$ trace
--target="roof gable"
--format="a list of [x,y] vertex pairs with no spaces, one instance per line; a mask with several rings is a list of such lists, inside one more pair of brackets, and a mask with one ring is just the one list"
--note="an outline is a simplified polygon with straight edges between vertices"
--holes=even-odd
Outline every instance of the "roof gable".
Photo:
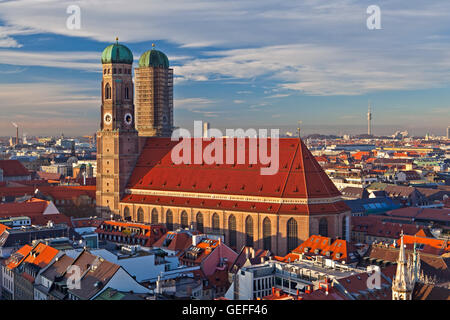
[[19,177],[25,176],[29,176],[30,172],[17,160],[0,160],[0,167],[3,171],[3,176],[6,177],[16,177],[21,176]]

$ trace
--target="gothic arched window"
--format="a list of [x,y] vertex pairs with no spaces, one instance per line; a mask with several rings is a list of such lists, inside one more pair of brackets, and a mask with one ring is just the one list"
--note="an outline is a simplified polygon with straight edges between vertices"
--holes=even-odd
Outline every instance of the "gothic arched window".
[[142,208],[139,208],[137,212],[137,221],[141,223],[145,222],[144,221],[144,212]]
[[198,212],[196,217],[197,229],[199,232],[203,233],[204,231],[204,229],[203,216],[201,212]]
[[111,87],[109,83],[107,83],[105,87],[105,99],[111,99]]
[[248,216],[246,219],[245,224],[245,228],[246,240],[245,242],[246,246],[253,246],[253,220],[251,216]]
[[321,218],[319,222],[319,235],[326,237],[328,237],[328,223],[326,218]]
[[271,223],[270,219],[266,217],[263,221],[263,243],[264,249],[269,250],[271,250]]
[[212,217],[212,226],[213,232],[219,232],[220,230],[220,219],[218,214],[216,213],[214,213]]
[[124,220],[129,221],[131,221],[131,216],[129,207],[125,207],[124,210]]
[[127,86],[125,89],[125,99],[129,99],[129,89]]
[[153,224],[157,224],[158,222],[158,212],[156,208],[153,208],[151,215],[151,223]]
[[230,215],[228,219],[228,223],[229,237],[229,243],[231,247],[235,247],[237,244],[236,222],[236,219],[234,215]]
[[182,211],[181,216],[180,223],[181,221],[181,228],[183,228],[183,229],[188,227],[188,215],[186,211]]
[[288,220],[287,225],[287,248],[288,252],[292,251],[294,249],[298,246],[298,239],[297,222],[292,218]]
[[166,213],[166,224],[167,228],[169,231],[173,231],[173,214],[171,210],[169,209]]

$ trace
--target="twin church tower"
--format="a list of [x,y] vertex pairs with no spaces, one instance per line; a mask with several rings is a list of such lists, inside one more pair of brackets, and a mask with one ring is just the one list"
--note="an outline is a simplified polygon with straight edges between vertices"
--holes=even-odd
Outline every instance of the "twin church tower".
[[101,59],[103,68],[101,118],[100,129],[97,133],[97,182],[96,201],[100,216],[107,217],[111,214],[119,214],[119,203],[125,189],[127,181],[133,170],[138,157],[147,137],[170,137],[173,129],[173,69],[169,68],[169,62],[167,56],[154,48],[143,53],[135,70],[135,91],[133,83],[133,55],[130,49],[119,43],[117,38],[115,43],[104,49]]

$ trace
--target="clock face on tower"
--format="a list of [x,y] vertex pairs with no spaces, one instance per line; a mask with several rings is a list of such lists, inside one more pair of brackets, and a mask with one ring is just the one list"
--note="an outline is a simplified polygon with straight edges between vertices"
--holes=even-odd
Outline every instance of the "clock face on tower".
[[112,115],[109,113],[105,113],[104,118],[104,122],[109,125],[110,124],[112,123]]
[[131,114],[130,113],[126,113],[124,117],[124,120],[127,125],[131,125],[133,118]]

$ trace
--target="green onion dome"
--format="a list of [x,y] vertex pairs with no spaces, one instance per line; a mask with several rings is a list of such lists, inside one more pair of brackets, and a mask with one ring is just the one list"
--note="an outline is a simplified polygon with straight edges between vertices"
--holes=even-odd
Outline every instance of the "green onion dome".
[[166,55],[162,52],[155,49],[153,44],[153,48],[152,49],[147,51],[142,54],[139,60],[139,67],[158,67],[169,68],[169,61]]
[[127,47],[123,45],[118,43],[118,38],[116,38],[116,43],[112,44],[105,48],[102,54],[101,60],[103,65],[104,64],[115,63],[128,64],[132,64],[133,62],[133,55],[130,49]]

